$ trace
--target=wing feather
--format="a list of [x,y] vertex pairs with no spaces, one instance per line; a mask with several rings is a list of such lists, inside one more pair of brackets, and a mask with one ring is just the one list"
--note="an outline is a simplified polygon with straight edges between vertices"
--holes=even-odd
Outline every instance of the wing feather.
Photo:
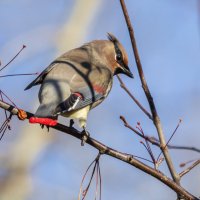
[[39,76],[28,85],[24,90],[27,90],[36,85],[41,84],[48,73],[53,69],[54,65],[55,64],[50,64],[45,70],[41,72]]
[[[85,77],[77,76],[73,79],[72,83],[70,84],[72,91],[71,95],[65,100],[59,104],[55,110],[55,114],[63,113],[73,111],[75,111],[87,106],[90,105],[95,104],[93,103],[98,102],[100,103],[107,96],[109,83],[112,82],[112,75],[110,71],[103,67],[100,71],[96,69],[97,70],[92,70],[92,71],[89,75]],[[75,95],[76,93],[80,94],[79,96]]]

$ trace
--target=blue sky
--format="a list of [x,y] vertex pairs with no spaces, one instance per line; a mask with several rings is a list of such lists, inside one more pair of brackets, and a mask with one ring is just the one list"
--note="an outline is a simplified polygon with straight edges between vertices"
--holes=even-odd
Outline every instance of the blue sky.
[[[200,28],[199,23],[200,17],[198,0],[173,0],[166,1],[150,0],[130,1],[126,1],[130,17],[133,23],[139,51],[145,74],[148,83],[158,110],[166,137],[170,137],[180,118],[184,120],[172,141],[172,143],[199,147],[200,111],[200,81],[199,77],[200,71],[200,61],[199,57],[200,47]],[[54,59],[61,53],[58,49],[58,43],[63,26],[69,22],[78,1],[66,0],[49,1],[29,0],[20,0],[16,1],[2,0],[0,4],[0,23],[1,27],[0,42],[0,60],[4,65],[24,44],[28,46],[13,63],[0,73],[1,75],[15,73],[40,72]],[[29,176],[31,184],[31,188],[24,199],[31,200],[49,199],[68,200],[77,199],[80,184],[82,176],[87,167],[97,154],[96,150],[88,146],[81,147],[79,141],[61,133],[51,131],[47,135],[46,130],[40,131],[38,127],[14,120],[12,133],[5,136],[0,146],[1,151],[6,162],[10,163],[9,159],[12,154],[11,148],[19,141],[22,133],[30,134],[30,137],[38,133],[38,137],[48,141],[37,155],[29,169]],[[148,154],[139,142],[141,139],[125,128],[119,119],[119,115],[124,115],[131,125],[135,126],[139,120],[146,134],[157,136],[154,126],[129,98],[120,87],[115,77],[113,88],[108,98],[98,107],[91,111],[88,120],[88,129],[93,137],[108,145],[121,151],[148,158]],[[116,160],[103,155],[101,162],[101,167],[103,179],[103,199],[111,199],[124,200],[132,198],[140,200],[145,198],[154,199],[175,199],[175,194],[157,181],[140,171]],[[98,2],[98,6],[92,16],[89,25],[83,27],[79,35],[83,36],[78,41],[73,37],[75,47],[94,39],[106,39],[106,33],[110,32],[117,36],[125,47],[129,56],[129,65],[135,76],[134,80],[121,76],[131,91],[148,110],[148,105],[141,87],[131,47],[127,29],[118,1],[94,0]],[[34,112],[38,105],[37,94],[39,87],[35,87],[29,91],[23,91],[27,84],[35,78],[27,75],[26,77],[4,78],[0,79],[0,89],[6,92],[16,103],[21,108]],[[183,185],[190,191],[199,196],[197,185],[200,179],[199,167],[192,172],[182,180]],[[171,150],[171,154],[177,171],[182,171],[179,167],[180,162],[198,158],[198,154],[186,151],[177,151]],[[87,14],[85,6],[76,17],[77,23]],[[165,163],[159,168],[168,174]],[[154,152],[158,156],[159,150],[153,147]],[[69,123],[64,119],[60,119],[64,123]],[[13,196],[18,195],[13,190]],[[67,43],[63,44],[68,50]],[[82,0],[87,4],[89,0]],[[3,165],[2,170],[8,168]],[[90,198],[94,197],[91,191]],[[70,40],[66,34],[66,40]],[[3,117],[3,111],[0,115]]]

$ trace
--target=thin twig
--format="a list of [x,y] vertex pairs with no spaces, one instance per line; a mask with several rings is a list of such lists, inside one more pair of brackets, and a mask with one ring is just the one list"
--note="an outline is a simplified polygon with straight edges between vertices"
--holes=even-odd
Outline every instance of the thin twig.
[[137,127],[136,127],[141,133],[144,137],[144,138],[146,145],[141,141],[141,142],[145,147],[149,154],[152,160],[152,163],[153,161],[155,168],[156,166],[156,161],[152,150],[150,146],[149,142],[146,138],[143,130],[139,122],[137,123]]
[[[0,97],[2,101],[4,101],[3,94],[2,96],[2,91],[0,89]],[[6,110],[4,110],[5,115],[6,119],[8,118]]]
[[[97,170],[97,178],[98,180],[99,171],[98,173],[99,167],[99,161],[101,153],[100,155],[100,152],[97,156],[88,167],[82,179],[80,188],[79,193],[78,200],[82,200],[84,200],[90,187],[92,180],[94,176],[95,170]],[[82,187],[87,174],[89,170],[92,166],[94,163],[93,171],[92,169],[92,174],[91,174],[89,182],[85,190],[83,191],[82,192]],[[97,188],[98,184],[97,183],[95,195],[95,200],[96,200],[97,192]],[[81,196],[83,196],[83,198],[81,199]]]
[[169,149],[174,149],[183,150],[187,150],[194,151],[198,153],[200,153],[200,149],[199,149],[195,147],[184,146],[172,145],[169,144],[167,145]]
[[146,161],[150,163],[151,163],[155,164],[150,160],[139,156],[133,155],[134,158],[136,158]]
[[0,135],[1,133],[0,137],[0,141],[1,141],[8,127],[8,120],[6,119],[0,128]]
[[25,47],[27,46],[23,45],[19,52],[4,66],[0,69],[1,72],[4,68],[5,68],[16,59],[17,56],[21,53],[24,48],[27,48]]
[[178,129],[182,121],[181,119],[180,119],[178,124],[173,132],[171,136],[167,142],[166,146],[167,145],[168,145],[171,140]]
[[38,75],[37,71],[36,73],[31,73],[17,74],[11,74],[5,75],[1,75],[0,78],[10,77],[17,76],[21,76],[34,75]]
[[99,196],[100,198],[99,199],[101,200],[101,195],[102,187],[101,189],[102,185],[102,180],[100,167],[99,165],[99,171],[98,169],[99,177],[99,184],[100,184],[99,188],[100,192],[99,190]]
[[195,167],[200,164],[200,160],[198,160],[195,162],[189,167],[183,171],[179,174],[180,176],[181,177],[182,177],[189,172]]
[[1,90],[0,89],[0,93],[3,94],[3,95],[6,99],[12,103],[12,105],[14,105],[17,109],[17,105],[10,99],[12,98],[10,98]]
[[0,128],[0,132],[1,136],[0,137],[0,141],[1,141],[7,129],[11,130],[11,128],[9,124],[9,122],[10,122],[12,117],[12,113],[9,114],[11,115],[7,118],[6,119]]
[[96,176],[96,181],[95,194],[95,200],[97,199],[98,191],[99,176],[98,178],[99,175],[99,171],[98,173],[99,169],[99,166],[97,162]]
[[79,195],[78,200],[81,200],[82,190],[82,186],[86,176],[91,166],[92,166],[96,159],[92,161],[92,162],[88,167],[82,179],[80,188],[79,193]]
[[[166,145],[167,147],[169,143],[178,129],[180,125],[180,124],[182,121],[183,120],[179,120],[179,122],[172,134],[166,144],[164,148],[166,148]],[[160,157],[162,153],[162,150],[158,156],[157,160],[159,160]]]
[[[86,142],[86,143],[90,145],[96,149],[103,154],[110,156],[127,163],[132,166],[133,166],[154,177],[166,185],[174,191],[182,196],[187,200],[200,200],[200,199],[191,194],[182,187],[176,183],[171,179],[162,173],[147,165],[134,158],[132,155],[120,152],[112,148],[111,148],[89,136]],[[80,140],[81,142],[82,138],[82,133],[74,128],[68,127],[59,123],[55,126],[51,127],[52,128],[60,131],[66,134],[68,134]],[[0,107],[7,110],[12,113],[12,114],[17,115],[19,110],[11,105],[7,103],[0,101]],[[34,115],[30,112],[26,112],[27,116],[27,120],[28,119]]]
[[117,77],[120,83],[121,88],[123,88],[131,98],[142,111],[152,120],[153,120],[152,116],[151,115],[141,104],[133,95],[128,89],[118,74]]
[[154,157],[152,153],[149,149],[149,147],[147,147],[146,143],[145,145],[143,141],[140,141],[140,142],[145,148],[150,156],[152,160],[152,162],[154,165],[155,168],[156,164]]

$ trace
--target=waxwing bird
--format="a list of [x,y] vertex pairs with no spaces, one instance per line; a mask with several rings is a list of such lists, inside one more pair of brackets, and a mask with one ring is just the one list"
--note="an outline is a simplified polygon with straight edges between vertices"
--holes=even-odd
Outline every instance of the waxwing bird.
[[108,36],[108,40],[97,40],[89,42],[78,48],[70,50],[59,57],[55,60],[32,82],[24,90],[30,89],[33,86],[41,84],[40,90],[38,95],[40,104],[34,116],[29,119],[29,123],[38,123],[50,126],[55,126],[57,123],[58,114],[73,119],[78,119],[81,127],[85,130],[87,117],[89,111],[101,103],[108,95],[111,89],[114,75],[121,73],[133,78],[133,76],[128,67],[128,58],[125,49],[115,36],[109,33]]

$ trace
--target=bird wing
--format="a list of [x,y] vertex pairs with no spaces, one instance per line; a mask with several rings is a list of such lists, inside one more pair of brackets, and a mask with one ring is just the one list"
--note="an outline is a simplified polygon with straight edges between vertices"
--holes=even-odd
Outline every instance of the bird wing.
[[70,96],[65,100],[59,104],[55,110],[55,114],[58,114],[73,111],[78,110],[89,105],[91,105],[98,102],[98,104],[102,102],[103,100],[107,95],[110,89],[110,87],[112,83],[112,74],[110,70],[109,70],[105,67],[93,67],[93,69],[87,73],[82,75],[78,74],[71,80],[70,87],[72,92]]
[[[27,90],[36,85],[41,84],[42,84],[47,74],[56,66],[58,66],[55,64],[63,64],[70,65],[70,61],[75,61],[76,63],[76,60],[81,61],[84,65],[84,60],[87,60],[88,58],[88,50],[83,47],[81,48],[73,49],[65,53],[56,59],[44,70],[40,73],[38,77],[29,84],[24,90]],[[73,67],[73,65],[70,66]]]
[[[30,88],[35,85],[42,84],[39,94],[39,98],[41,105],[38,109],[36,113],[39,115],[46,115],[52,113],[52,112],[56,114],[65,112],[70,111],[77,110],[92,104],[92,107],[94,107],[100,103],[106,97],[111,86],[110,83],[112,83],[112,73],[109,68],[110,67],[100,65],[100,62],[96,62],[91,55],[91,48],[87,49],[87,45],[80,48],[74,49],[64,54],[58,58],[53,62],[33,81],[24,89],[26,90]],[[43,106],[47,109],[39,109]],[[81,94],[77,96],[80,98],[73,94]],[[55,90],[58,86],[60,87]]]
[[34,86],[42,83],[46,75],[53,69],[54,65],[53,63],[51,64],[44,70],[40,73],[38,77],[29,84],[24,90],[27,90]]

